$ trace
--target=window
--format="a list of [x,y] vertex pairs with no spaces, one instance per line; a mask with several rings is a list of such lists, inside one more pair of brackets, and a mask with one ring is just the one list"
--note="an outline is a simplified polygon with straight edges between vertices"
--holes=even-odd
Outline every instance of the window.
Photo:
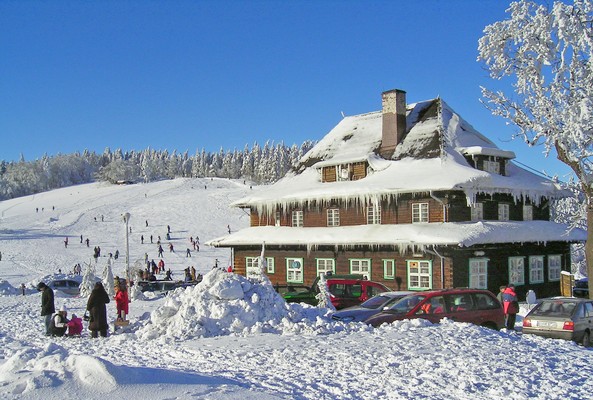
[[488,258],[475,258],[469,260],[469,287],[479,289],[487,289],[487,280]]
[[428,213],[428,203],[413,203],[412,206],[412,223],[418,223],[429,222]]
[[337,181],[349,181],[350,179],[350,173],[349,166],[347,165],[339,165],[341,166],[337,166]]
[[529,283],[540,283],[544,282],[544,267],[543,256],[529,256]]
[[487,172],[498,174],[500,174],[500,161],[484,160],[483,165],[483,170]]
[[388,279],[393,280],[395,277],[395,260],[391,259],[384,259],[383,261],[384,275],[384,279]]
[[381,207],[379,206],[368,206],[367,209],[367,224],[381,224]]
[[425,260],[407,260],[408,286],[408,290],[427,290],[432,289],[432,262]]
[[323,273],[327,275],[328,272],[334,274],[335,272],[335,261],[334,259],[326,258],[320,258],[316,260],[317,274],[317,276],[321,275],[321,273]]
[[303,270],[303,258],[286,258],[287,279],[287,283],[304,283]]
[[520,285],[524,285],[524,257],[509,257],[508,261],[509,273],[509,284]]
[[340,226],[339,209],[335,208],[333,209],[328,209],[327,212],[327,226],[329,227],[336,226]]
[[548,280],[551,281],[558,281],[560,280],[561,270],[561,256],[559,255],[549,255],[548,258]]
[[[249,278],[254,278],[258,277],[260,272],[259,263],[260,257],[246,257],[246,276]],[[275,271],[274,264],[274,257],[266,257],[266,272],[272,275]]]
[[246,257],[246,277],[249,278],[255,278],[259,277],[260,272],[259,265],[259,257]]
[[360,274],[364,275],[366,279],[370,279],[371,273],[371,259],[350,259],[350,274]]
[[509,219],[509,204],[506,204],[502,203],[498,205],[498,220],[503,221],[508,221]]
[[278,210],[275,214],[275,226],[281,226],[281,214]]
[[274,258],[272,257],[266,257],[266,263],[267,273],[270,274],[274,274],[275,272]]
[[471,208],[471,221],[478,221],[483,220],[483,203],[475,203]]
[[525,221],[529,221],[533,220],[533,206],[531,205],[523,205],[523,220]]
[[303,211],[301,210],[296,210],[292,212],[292,226],[295,227],[303,227]]

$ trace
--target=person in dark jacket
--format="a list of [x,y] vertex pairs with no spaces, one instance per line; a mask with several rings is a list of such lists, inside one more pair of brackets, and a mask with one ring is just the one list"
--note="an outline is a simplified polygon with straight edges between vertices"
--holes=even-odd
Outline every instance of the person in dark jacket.
[[54,296],[53,290],[49,287],[43,282],[40,282],[37,286],[38,291],[42,292],[41,299],[41,314],[44,318],[45,325],[46,331],[46,335],[51,335],[50,327],[52,316],[55,313]]
[[99,333],[103,337],[107,336],[108,325],[106,311],[106,304],[110,302],[110,299],[108,294],[104,288],[101,282],[97,282],[94,287],[88,300],[86,309],[89,311],[90,316],[89,325],[89,329],[91,332],[91,337],[97,338]]
[[64,336],[66,332],[68,327],[67,310],[65,306],[62,306],[59,311],[55,314],[51,320],[50,325],[50,331],[52,336]]

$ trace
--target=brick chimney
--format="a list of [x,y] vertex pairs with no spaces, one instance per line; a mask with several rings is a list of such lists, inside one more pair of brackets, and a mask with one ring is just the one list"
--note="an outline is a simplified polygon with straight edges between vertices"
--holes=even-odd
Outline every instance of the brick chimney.
[[396,147],[402,140],[406,130],[406,92],[398,89],[393,89],[382,93],[382,142],[379,152],[382,157],[389,158],[393,155]]

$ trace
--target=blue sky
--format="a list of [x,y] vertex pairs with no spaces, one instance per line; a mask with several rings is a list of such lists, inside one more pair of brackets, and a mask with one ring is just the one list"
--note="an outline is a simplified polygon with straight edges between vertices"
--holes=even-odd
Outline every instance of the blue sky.
[[349,116],[381,109],[380,92],[395,88],[406,90],[409,103],[441,96],[452,108],[502,148],[515,151],[520,162],[552,174],[566,174],[569,170],[552,156],[544,158],[541,147],[531,149],[519,141],[510,141],[514,130],[480,104],[480,85],[493,87],[495,83],[476,60],[478,39],[486,25],[507,17],[508,0],[347,1],[0,1],[0,160],[36,159],[44,155],[89,150],[101,153],[104,149],[141,150],[147,147],[185,152],[231,150],[267,140],[289,144],[320,139],[341,120],[341,111]]

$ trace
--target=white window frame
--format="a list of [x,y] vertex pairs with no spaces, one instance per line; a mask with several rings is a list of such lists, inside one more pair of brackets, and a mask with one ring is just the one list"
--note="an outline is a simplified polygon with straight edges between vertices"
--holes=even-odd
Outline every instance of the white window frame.
[[429,202],[421,202],[423,203],[417,202],[419,203],[412,203],[412,223],[429,223]]
[[483,208],[484,204],[481,202],[476,202],[470,207],[471,211],[471,221],[480,221],[484,219]]
[[280,211],[276,211],[275,214],[275,226],[281,226],[281,215]]
[[381,224],[381,206],[377,206],[371,205],[366,207],[367,215],[367,224],[371,225],[376,224]]
[[509,284],[518,285],[525,285],[525,257],[521,256],[519,257],[508,257],[508,278]]
[[529,284],[544,283],[544,256],[529,256]]
[[562,262],[561,255],[548,255],[548,281],[560,281]]
[[[287,283],[304,283],[304,262],[303,258],[289,257],[291,258],[286,258],[286,271]],[[299,266],[296,265],[299,264]]]
[[500,162],[497,160],[485,159],[483,162],[483,169],[486,173],[487,172],[500,175],[501,173],[500,166]]
[[498,220],[501,221],[509,221],[510,219],[510,205],[507,203],[499,203],[498,206]]
[[348,165],[338,165],[336,169],[336,181],[349,181],[350,179],[350,166]]
[[350,270],[350,274],[360,274],[364,275],[366,279],[370,279],[371,275],[371,258],[366,258],[364,259],[350,259],[349,262]]
[[407,268],[407,280],[408,290],[432,290],[432,260],[406,260]]
[[331,209],[327,209],[327,226],[330,227],[335,227],[340,226],[340,212],[339,208],[329,208]]
[[259,277],[259,257],[245,257],[246,275],[247,278],[255,278]]
[[531,205],[523,205],[523,220],[526,221],[532,221],[533,219],[533,206]]
[[395,275],[396,269],[395,260],[393,259],[383,259],[383,269],[384,273],[383,275],[384,279],[388,280],[392,280],[395,279]]
[[292,213],[292,227],[303,227],[304,225],[304,212],[301,210],[293,210]]
[[266,269],[268,274],[274,274],[275,272],[275,265],[274,258],[272,257],[266,257]]
[[316,266],[317,276],[319,276],[323,273],[327,276],[327,272],[332,272],[330,273],[335,274],[335,259],[331,258],[317,258],[316,261]]
[[[249,278],[257,278],[259,275],[259,263],[260,257],[245,257],[246,275]],[[274,261],[274,257],[266,257],[266,271],[269,275],[275,273]]]
[[476,289],[488,289],[488,266],[489,258],[469,258],[469,287]]

